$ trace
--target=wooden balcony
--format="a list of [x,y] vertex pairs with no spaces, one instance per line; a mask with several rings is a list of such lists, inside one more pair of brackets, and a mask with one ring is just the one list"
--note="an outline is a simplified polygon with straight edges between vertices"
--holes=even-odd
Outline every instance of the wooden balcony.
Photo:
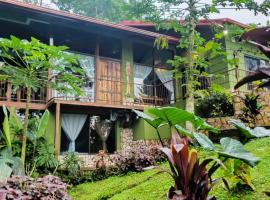
[[[26,96],[26,91],[24,90],[19,90],[13,91],[11,83],[4,81],[0,81],[0,106],[7,105],[5,106],[10,106],[18,108],[25,108]],[[45,88],[38,91],[39,92],[34,92],[31,96],[31,98],[30,109],[39,110],[41,110],[46,109],[47,95],[47,89]]]
[[[83,95],[79,96],[72,94],[63,94],[56,91],[48,90],[45,88],[37,92],[33,92],[31,98],[30,109],[42,110],[55,103],[68,104],[72,105],[115,108],[134,109],[142,109],[146,106],[152,106],[150,105],[161,106],[174,102],[174,94],[171,94],[164,85],[169,83],[153,85],[130,83],[128,84],[119,80],[115,80],[106,78],[108,79],[92,79],[84,80]],[[0,105],[13,106],[17,108],[25,108],[26,98],[26,90],[21,90],[13,91],[10,83],[4,81],[0,81]],[[130,90],[129,94],[125,91]]]

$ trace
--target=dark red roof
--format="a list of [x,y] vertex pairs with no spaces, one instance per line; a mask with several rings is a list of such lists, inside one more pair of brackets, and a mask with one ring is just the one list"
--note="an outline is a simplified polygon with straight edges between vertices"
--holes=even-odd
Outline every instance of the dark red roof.
[[102,26],[127,32],[131,33],[145,37],[152,38],[154,39],[162,36],[168,38],[169,42],[176,43],[180,40],[179,39],[175,37],[165,35],[153,32],[140,29],[128,26],[121,24],[116,24],[112,23],[102,20],[94,18],[79,15],[63,11],[47,8],[39,6],[29,3],[21,2],[14,0],[0,0],[0,3],[5,4],[7,4],[15,6],[45,13],[72,19],[85,22]]
[[[229,18],[221,18],[219,19],[204,19],[200,20],[198,25],[200,26],[205,25],[211,25],[218,24],[222,25],[226,23],[238,26],[242,28],[246,28],[249,26],[247,25]],[[154,26],[155,24],[151,22],[138,21],[134,21],[124,20],[126,21],[121,21],[120,24],[133,27],[143,27]],[[182,21],[181,19],[180,22]]]

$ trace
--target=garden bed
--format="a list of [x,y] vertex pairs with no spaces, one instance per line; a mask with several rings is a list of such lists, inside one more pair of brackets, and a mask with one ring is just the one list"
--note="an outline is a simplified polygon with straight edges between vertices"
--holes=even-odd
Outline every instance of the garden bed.
[[[164,200],[169,187],[172,185],[173,181],[167,173],[160,173],[158,168],[140,173],[133,173],[123,176],[116,176],[100,181],[82,184],[70,189],[69,194],[76,200],[81,200],[88,199],[95,200],[102,199],[125,200],[127,199],[132,200]],[[247,200],[258,199],[262,200],[270,198],[265,195],[265,192],[270,190],[270,172],[269,168],[270,164],[270,138],[264,138],[251,141],[245,145],[247,149],[260,158],[261,162],[256,167],[251,170],[251,176],[256,189],[254,192],[247,190],[237,190],[234,192],[229,192],[221,185],[216,186],[212,192],[212,194],[216,196],[218,200],[227,200],[243,199]],[[167,163],[163,163],[160,167],[168,167]],[[208,155],[204,152],[199,152],[203,155]]]

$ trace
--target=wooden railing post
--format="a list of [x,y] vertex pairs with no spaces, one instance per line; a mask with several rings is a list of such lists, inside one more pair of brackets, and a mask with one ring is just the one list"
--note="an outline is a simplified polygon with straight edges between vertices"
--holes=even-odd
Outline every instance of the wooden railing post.
[[7,85],[6,98],[7,102],[10,102],[11,100],[12,89],[11,84],[12,83],[8,82]]
[[18,102],[22,101],[21,100],[21,89],[18,89],[16,92],[17,103]]

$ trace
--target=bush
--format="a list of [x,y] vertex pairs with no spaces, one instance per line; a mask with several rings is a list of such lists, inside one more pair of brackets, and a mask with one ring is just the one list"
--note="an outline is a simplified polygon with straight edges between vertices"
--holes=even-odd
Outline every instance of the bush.
[[201,117],[206,118],[215,117],[219,117],[230,116],[234,115],[234,111],[232,97],[226,93],[212,92],[210,94],[199,99],[197,101],[195,108],[195,113]]
[[62,169],[59,175],[64,181],[70,184],[76,184],[80,183],[80,180],[83,175],[81,169],[82,164],[83,166],[83,161],[73,152],[67,152],[65,155],[63,163],[63,171]]
[[25,176],[13,176],[8,179],[8,180],[6,184],[1,184],[0,187],[0,199],[12,200],[15,199],[36,199],[67,200],[72,199],[68,196],[67,191],[67,184],[63,183],[60,179],[60,178],[53,176],[46,176],[42,178],[38,178],[35,182],[33,178],[32,178]]
[[153,146],[148,147],[146,146],[142,146],[142,147],[134,149],[132,149],[129,151],[122,153],[118,153],[117,157],[116,155],[115,163],[121,173],[126,173],[130,171],[142,171],[144,167],[148,167],[153,165],[157,162],[163,161],[166,159],[164,154],[157,148],[159,147]]

